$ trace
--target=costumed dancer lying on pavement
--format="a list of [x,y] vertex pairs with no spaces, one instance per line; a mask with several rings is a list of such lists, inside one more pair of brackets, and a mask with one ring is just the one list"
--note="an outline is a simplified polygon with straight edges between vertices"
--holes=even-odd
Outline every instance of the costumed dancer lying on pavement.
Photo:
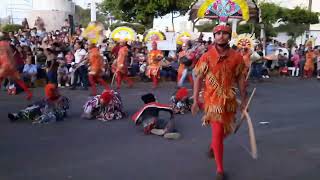
[[31,92],[23,81],[22,79],[21,81],[20,75],[16,67],[15,63],[11,50],[9,43],[9,42],[2,40],[0,42],[0,89],[1,87],[2,81],[7,78],[8,78],[16,82],[27,94],[27,100],[29,100],[32,98],[32,94]]
[[64,119],[67,115],[67,111],[69,108],[69,99],[66,97],[59,94],[58,89],[55,84],[47,84],[45,88],[45,95],[46,97],[42,100],[34,103],[30,105],[26,108],[22,110],[17,113],[10,113],[9,112],[8,117],[12,122],[25,120],[23,121],[31,121],[34,123],[46,123],[58,121],[63,121]]
[[[145,134],[150,134],[150,133],[161,136],[168,139],[178,139],[181,135],[176,131],[173,117],[173,113],[172,108],[168,105],[163,104],[156,102],[155,96],[153,94],[149,93],[142,96],[141,98],[145,105],[138,111],[132,116],[132,120],[138,125],[142,124],[144,131]],[[170,113],[170,119],[162,119],[158,116],[160,111],[165,111]]]
[[171,98],[172,108],[173,112],[176,114],[184,114],[190,111],[191,111],[191,107],[193,102],[192,98],[189,96],[188,89],[184,87],[183,87],[179,89],[178,89]]
[[97,119],[102,121],[106,121],[122,119],[125,115],[124,111],[123,113],[123,108],[121,98],[119,93],[115,91],[111,90],[106,90],[100,95],[99,95],[92,97],[87,101],[83,107],[84,109],[84,113],[83,111],[82,117],[88,119]]

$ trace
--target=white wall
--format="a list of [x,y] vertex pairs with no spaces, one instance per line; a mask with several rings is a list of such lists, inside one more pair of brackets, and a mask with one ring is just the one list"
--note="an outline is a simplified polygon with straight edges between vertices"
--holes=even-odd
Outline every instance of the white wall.
[[[285,33],[278,33],[278,35],[275,39],[278,41],[283,42],[281,43],[286,43],[291,37],[289,36]],[[319,45],[320,45],[320,30],[316,31],[317,30],[314,30],[310,32],[310,35],[315,38],[316,38],[316,43],[314,44]],[[297,45],[302,44],[304,44],[306,40],[306,36],[305,34],[301,36],[296,39],[296,43]]]
[[75,5],[72,1],[66,0],[33,0],[33,8],[32,12],[28,13],[28,18],[29,26],[33,28],[35,20],[38,16],[42,18],[44,21],[46,30],[50,31],[60,29],[64,22],[64,20],[68,18],[68,15],[74,15],[75,9]]
[[73,12],[73,9],[71,1],[67,0],[33,0],[33,10],[45,10],[52,11],[52,10],[56,11]]

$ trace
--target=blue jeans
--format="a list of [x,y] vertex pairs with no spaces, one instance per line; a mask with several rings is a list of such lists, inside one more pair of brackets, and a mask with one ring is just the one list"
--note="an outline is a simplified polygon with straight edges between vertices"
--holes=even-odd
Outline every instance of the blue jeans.
[[78,78],[80,78],[80,80],[82,83],[84,88],[87,88],[88,86],[88,68],[84,65],[82,66],[80,66],[74,73],[74,82],[72,82],[72,86],[75,88],[77,86]]
[[260,63],[252,63],[252,67],[251,74],[253,78],[261,79],[262,75],[262,65],[264,64]]
[[193,80],[195,79],[195,75],[194,71],[187,68],[185,68],[182,73],[181,77],[178,81],[178,86],[181,87],[182,87],[186,78],[190,75],[192,75]]
[[52,83],[57,84],[57,72],[51,71],[50,70],[47,74],[48,80],[51,84]]

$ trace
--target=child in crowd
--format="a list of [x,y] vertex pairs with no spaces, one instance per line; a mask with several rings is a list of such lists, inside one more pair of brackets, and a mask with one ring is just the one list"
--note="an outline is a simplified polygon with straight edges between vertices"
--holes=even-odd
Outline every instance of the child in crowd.
[[65,87],[61,85],[65,84],[68,88],[69,86],[69,75],[68,77],[69,72],[65,62],[60,62],[57,72],[58,76],[58,87]]

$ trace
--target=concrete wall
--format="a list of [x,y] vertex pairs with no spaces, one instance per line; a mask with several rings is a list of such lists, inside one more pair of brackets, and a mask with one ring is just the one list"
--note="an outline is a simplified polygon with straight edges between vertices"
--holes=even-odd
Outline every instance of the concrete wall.
[[46,30],[49,31],[60,29],[63,26],[64,20],[68,18],[69,13],[64,12],[60,11],[46,11],[36,10],[38,11],[33,11],[29,13],[28,20],[30,28],[34,27],[34,25],[35,21],[38,16],[41,17],[44,21]]
[[63,25],[65,19],[68,19],[68,15],[73,15],[74,17],[75,9],[75,5],[72,1],[68,0],[33,0],[33,10],[29,13],[28,14],[28,19],[29,25],[30,27],[34,27],[34,25],[35,21],[38,16],[42,18],[44,21],[46,30],[48,31],[60,29]]

